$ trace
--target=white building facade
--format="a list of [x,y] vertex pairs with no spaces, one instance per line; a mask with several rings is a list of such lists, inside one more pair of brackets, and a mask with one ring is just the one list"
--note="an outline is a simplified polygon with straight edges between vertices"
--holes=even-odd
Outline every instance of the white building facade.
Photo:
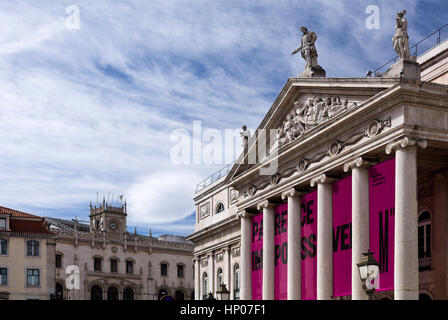
[[[49,218],[45,218],[51,230],[57,234],[55,266],[56,272],[56,286],[55,295],[56,299],[73,300],[157,300],[165,296],[170,296],[178,300],[192,299],[194,294],[192,253],[193,245],[183,237],[170,235],[166,235],[157,237],[147,236],[126,232],[126,205],[111,205],[104,202],[98,207],[90,207],[90,225],[80,223],[76,220],[71,221]],[[66,272],[70,266],[76,266],[79,271],[79,288],[74,287],[72,282],[67,283],[67,277],[71,274]]]
[[[196,215],[195,231],[189,237],[194,243],[195,296],[205,300],[210,292],[215,296],[221,282],[231,291],[231,299],[318,299],[367,299],[360,280],[357,264],[370,248],[380,265],[380,279],[373,299],[448,299],[448,293],[448,67],[448,42],[443,42],[413,61],[400,61],[403,72],[397,77],[391,76],[359,78],[290,78],[250,140],[243,153],[225,176],[203,187],[195,193]],[[275,130],[277,139],[269,138],[270,130]]]

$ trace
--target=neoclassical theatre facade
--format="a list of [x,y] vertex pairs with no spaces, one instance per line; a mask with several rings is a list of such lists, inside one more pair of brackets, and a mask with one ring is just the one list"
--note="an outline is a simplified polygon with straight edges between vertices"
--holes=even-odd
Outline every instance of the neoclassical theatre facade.
[[[362,78],[337,78],[313,77],[289,79],[257,129],[246,142],[244,152],[224,176],[202,186],[195,194],[196,215],[195,232],[188,237],[194,242],[195,296],[206,300],[210,292],[215,296],[222,282],[230,291],[232,299],[367,299],[361,282],[357,265],[369,248],[380,265],[380,275],[373,299],[448,299],[448,42],[443,42],[415,59],[401,59],[391,67],[400,71]],[[276,139],[265,138],[259,132],[276,130]]]

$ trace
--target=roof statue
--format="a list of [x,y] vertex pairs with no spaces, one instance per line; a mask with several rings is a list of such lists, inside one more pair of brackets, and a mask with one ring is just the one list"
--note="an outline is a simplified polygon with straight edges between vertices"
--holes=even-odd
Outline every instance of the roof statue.
[[398,55],[399,60],[392,65],[389,69],[380,75],[382,78],[403,78],[411,80],[420,80],[420,66],[415,56],[410,56],[409,37],[407,30],[408,28],[408,21],[404,17],[406,13],[406,10],[402,10],[396,14],[396,18],[395,33],[392,39],[394,49]]
[[317,60],[318,56],[317,50],[315,44],[317,37],[316,32],[310,31],[305,27],[303,25],[300,29],[302,33],[301,43],[299,47],[292,52],[292,56],[300,51],[302,57],[306,62],[305,70],[301,72],[298,77],[300,78],[325,77],[326,73],[324,69],[319,65]]
[[409,38],[407,31],[408,23],[404,16],[406,14],[406,10],[397,13],[396,20],[395,33],[392,40],[394,49],[397,53],[401,59],[410,59]]

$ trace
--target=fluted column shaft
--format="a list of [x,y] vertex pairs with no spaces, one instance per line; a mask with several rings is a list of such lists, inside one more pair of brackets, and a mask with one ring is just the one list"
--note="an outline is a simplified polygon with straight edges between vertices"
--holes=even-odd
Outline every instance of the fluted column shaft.
[[295,189],[291,189],[281,195],[283,199],[288,198],[288,216],[287,220],[288,236],[288,248],[287,255],[288,259],[287,270],[287,296],[288,300],[301,300],[301,258],[300,254],[301,234],[301,223],[300,219],[301,215],[300,200],[300,196]]
[[241,300],[251,300],[252,298],[251,260],[251,217],[246,213],[242,213],[244,214],[240,214],[241,226],[241,246],[240,251],[241,261]]
[[317,280],[317,300],[328,300],[332,299],[333,291],[333,239],[332,198],[332,187],[331,182],[325,174],[311,180],[311,186],[313,187],[317,184],[318,199],[317,200]]
[[274,210],[272,204],[265,200],[262,204],[258,205],[258,209],[263,208],[263,268],[262,273],[263,277],[262,298],[264,300],[274,300],[274,262],[275,264],[274,255]]
[[347,172],[352,170],[352,266],[351,275],[352,280],[351,284],[352,292],[352,300],[367,300],[368,296],[363,289],[357,264],[360,262],[363,256],[362,254],[368,251],[370,247],[369,238],[369,173],[368,166],[373,165],[374,163],[359,157],[344,165],[344,171]]
[[416,141],[407,137],[397,142],[389,144],[386,148],[386,153],[390,153],[395,149],[395,218],[394,261],[394,296],[395,300],[417,300],[419,295],[418,244],[418,223],[417,190],[417,145],[426,149],[426,141]]

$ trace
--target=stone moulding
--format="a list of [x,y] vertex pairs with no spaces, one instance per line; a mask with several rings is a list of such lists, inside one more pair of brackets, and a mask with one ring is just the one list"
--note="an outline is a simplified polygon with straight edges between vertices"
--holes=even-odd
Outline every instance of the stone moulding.
[[[372,120],[365,129],[354,134],[343,140],[337,140],[330,144],[330,146],[324,151],[318,152],[311,157],[310,158],[304,157],[300,159],[296,167],[287,169],[282,173],[276,173],[275,175],[271,176],[269,181],[262,182],[257,186],[252,184],[244,194],[244,198],[248,198],[254,196],[258,191],[262,191],[268,187],[277,185],[281,180],[289,177],[297,171],[300,175],[303,173],[309,168],[311,164],[320,162],[327,157],[331,158],[340,154],[346,147],[357,144],[364,138],[372,138],[380,134],[385,128],[389,128],[392,126],[391,116],[384,120]],[[395,144],[402,143],[401,140]]]

